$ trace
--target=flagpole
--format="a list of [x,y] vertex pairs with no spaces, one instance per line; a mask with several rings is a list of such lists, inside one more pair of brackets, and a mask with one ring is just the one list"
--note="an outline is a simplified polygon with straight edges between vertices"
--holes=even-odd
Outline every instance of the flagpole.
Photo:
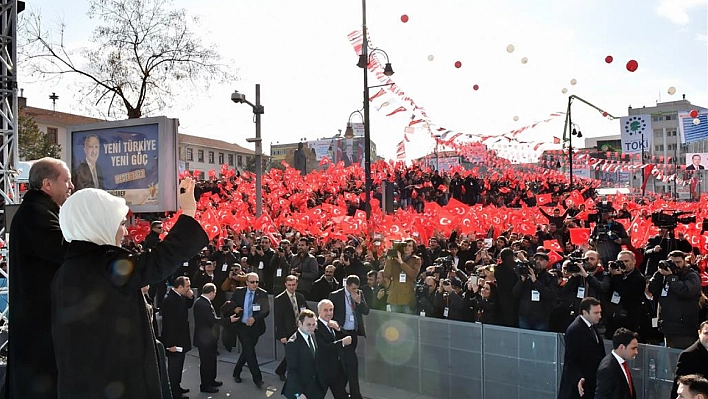
[[369,97],[368,74],[369,55],[368,52],[368,37],[366,21],[366,0],[362,0],[362,30],[363,36],[362,55],[365,62],[363,69],[363,74],[364,96],[363,100],[364,116],[364,137],[365,145],[364,149],[365,155],[365,204],[366,220],[369,221],[371,216],[370,195],[371,197],[371,157],[370,134],[370,120]]

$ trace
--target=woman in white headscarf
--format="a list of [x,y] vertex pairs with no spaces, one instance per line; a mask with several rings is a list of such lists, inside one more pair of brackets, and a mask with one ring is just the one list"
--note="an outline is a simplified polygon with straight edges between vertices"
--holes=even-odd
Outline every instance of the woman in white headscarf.
[[62,232],[69,245],[64,264],[57,272],[52,285],[52,331],[59,374],[58,381],[58,398],[161,398],[160,376],[153,332],[149,320],[141,287],[161,281],[176,272],[183,263],[198,253],[209,241],[200,224],[193,218],[195,213],[194,183],[190,178],[181,181],[178,201],[183,213],[163,241],[150,251],[135,255],[119,246],[127,232],[124,221],[128,211],[124,200],[97,189],[83,189],[71,196],[60,210],[59,221]]

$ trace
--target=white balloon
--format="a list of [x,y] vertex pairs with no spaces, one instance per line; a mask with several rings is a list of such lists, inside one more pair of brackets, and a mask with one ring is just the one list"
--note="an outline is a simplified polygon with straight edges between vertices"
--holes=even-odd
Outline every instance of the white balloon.
[[434,55],[430,54],[432,55],[428,55],[428,58],[427,56],[428,61],[433,61],[434,59]]
[[523,57],[521,60],[522,65],[523,64],[527,64],[528,60],[528,58],[527,57]]
[[562,91],[563,94],[566,94],[568,90],[566,89],[568,88],[563,88]]
[[515,49],[514,45],[513,44],[509,44],[506,48],[506,51],[509,53],[513,53]]
[[519,119],[519,117],[518,116],[514,116],[513,119],[514,121],[518,121]]
[[699,118],[694,118],[693,120],[693,124],[695,125],[699,125],[701,122]]
[[576,85],[577,84],[577,80],[574,78],[570,80],[570,84],[572,85]]
[[668,88],[668,91],[667,89],[669,95],[674,95],[676,92],[676,88],[672,86]]

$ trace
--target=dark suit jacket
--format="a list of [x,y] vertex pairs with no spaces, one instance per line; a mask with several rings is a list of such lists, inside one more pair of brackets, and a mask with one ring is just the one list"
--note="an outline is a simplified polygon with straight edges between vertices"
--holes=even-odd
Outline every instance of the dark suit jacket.
[[[274,298],[274,310],[275,338],[278,340],[291,337],[297,331],[297,322],[288,293],[284,291]],[[300,293],[295,293],[298,310],[308,307],[304,296]]]
[[[345,297],[345,292],[346,288],[342,288],[329,294],[329,300],[333,302],[334,308],[334,312],[333,319],[343,328],[345,322],[347,301]],[[359,291],[361,298],[361,302],[355,305],[355,315],[357,322],[357,335],[362,336],[366,336],[363,320],[363,315],[368,315],[370,309],[369,308],[360,289]]]
[[584,388],[586,397],[592,398],[595,392],[596,380],[596,371],[600,363],[606,354],[602,339],[595,329],[591,328],[578,316],[567,329],[565,335],[565,350],[564,365],[558,397],[559,399],[574,398],[580,398],[578,393],[577,384],[581,378],[585,378]]
[[[686,166],[686,170],[693,171],[697,170],[693,164]],[[703,170],[706,168],[702,165],[699,165],[699,170]]]
[[602,360],[597,370],[596,376],[597,386],[595,392],[595,399],[636,399],[636,384],[632,395],[630,395],[628,383],[621,366],[612,353],[608,353]]
[[[267,292],[261,288],[257,288],[253,300],[253,304],[260,304],[260,311],[254,311],[252,316],[254,317],[255,322],[251,327],[259,336],[265,333],[266,327],[264,319],[270,314],[270,311]],[[230,301],[227,301],[221,308],[224,317],[229,317],[234,314],[234,308],[239,307],[245,309],[244,304],[247,287],[239,287],[233,294]],[[239,327],[249,328],[239,320],[235,323],[230,323]],[[242,313],[241,313],[236,316],[242,316]]]
[[193,309],[195,325],[194,336],[194,346],[199,347],[207,348],[211,347],[216,348],[219,336],[219,320],[212,305],[208,298],[201,296],[194,302]]
[[[328,382],[335,378],[343,378],[343,365],[340,358],[342,348],[341,339],[337,339],[332,335],[327,327],[322,321],[318,319],[317,324],[317,328],[315,332],[315,336],[317,343],[317,357],[318,375],[323,384]],[[342,385],[347,385],[345,380]]]
[[292,336],[286,345],[287,375],[287,379],[281,392],[285,397],[291,399],[295,398],[295,394],[305,394],[308,398],[319,399],[324,398],[325,393],[317,376],[317,363],[307,343],[300,333],[296,332]]
[[91,172],[88,164],[84,159],[74,171],[72,175],[72,180],[76,191],[85,188],[92,188],[105,189],[104,184],[104,179],[100,165],[96,164],[96,172],[98,183],[98,187],[95,186],[93,180]]
[[693,345],[682,351],[678,358],[676,369],[674,384],[671,396],[673,398],[677,397],[677,382],[679,377],[691,374],[699,374],[705,377],[708,377],[708,352],[698,339]]
[[162,342],[166,349],[175,346],[183,347],[183,352],[188,352],[191,348],[191,343],[188,316],[188,309],[191,308],[194,302],[194,298],[190,299],[181,296],[172,289],[170,289],[163,300],[160,311],[163,317],[162,324]]

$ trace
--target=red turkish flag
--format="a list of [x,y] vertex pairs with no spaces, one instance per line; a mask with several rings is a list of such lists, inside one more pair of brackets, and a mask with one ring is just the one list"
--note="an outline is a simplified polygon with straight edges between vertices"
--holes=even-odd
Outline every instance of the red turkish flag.
[[582,245],[587,244],[590,236],[590,228],[569,228],[570,240],[572,244],[577,245]]
[[518,226],[518,231],[523,234],[526,235],[530,235],[535,233],[535,227],[527,222],[520,222]]
[[554,251],[560,251],[562,252],[563,250],[558,240],[554,239],[552,240],[545,240],[543,244],[543,247],[549,250]]
[[548,255],[549,257],[548,267],[547,268],[549,269],[554,265],[559,262],[563,261],[563,257],[555,251],[549,251]]
[[691,244],[692,246],[700,248],[702,245],[703,241],[702,236],[700,232],[700,229],[688,229],[685,233],[686,237]]
[[545,206],[551,203],[552,201],[552,196],[549,192],[549,194],[544,194],[536,195],[536,199],[538,207],[539,206]]
[[566,200],[566,204],[570,206],[571,205],[578,205],[583,204],[585,200],[582,196],[579,191],[575,190],[571,192],[569,196]]

